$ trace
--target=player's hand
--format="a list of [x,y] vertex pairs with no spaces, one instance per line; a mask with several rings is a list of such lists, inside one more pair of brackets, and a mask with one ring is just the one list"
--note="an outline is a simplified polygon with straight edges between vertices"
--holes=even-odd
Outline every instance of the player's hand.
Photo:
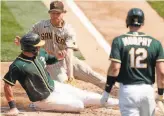
[[157,101],[161,101],[164,102],[164,96],[162,95],[157,95],[156,99]]
[[16,36],[14,40],[14,42],[18,47],[20,44],[20,39],[22,39],[18,36]]
[[15,116],[19,114],[19,110],[17,108],[13,108],[9,110],[6,114],[6,116]]
[[56,56],[58,59],[59,60],[61,60],[65,58],[66,54],[66,50],[62,50],[58,51],[58,52]]
[[101,97],[100,102],[102,106],[106,106],[107,104],[107,102],[109,97],[109,93],[105,91],[104,91],[102,95],[102,99]]

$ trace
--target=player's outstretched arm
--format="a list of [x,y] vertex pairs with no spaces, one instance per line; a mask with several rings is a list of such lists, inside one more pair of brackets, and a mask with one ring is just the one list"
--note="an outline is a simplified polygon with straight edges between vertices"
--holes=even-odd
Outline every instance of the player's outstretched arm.
[[10,110],[5,114],[8,116],[14,116],[19,114],[19,111],[16,107],[16,105],[14,99],[11,85],[10,85],[6,83],[5,82],[4,88],[5,96],[7,100],[10,107]]

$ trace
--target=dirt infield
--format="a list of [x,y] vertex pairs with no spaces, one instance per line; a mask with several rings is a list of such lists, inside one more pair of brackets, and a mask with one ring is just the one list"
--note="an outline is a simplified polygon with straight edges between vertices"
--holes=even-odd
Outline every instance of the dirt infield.
[[145,32],[147,34],[151,35],[162,42],[163,46],[164,44],[164,32],[163,34],[164,26],[164,19],[160,17],[159,16],[156,11],[153,10],[149,4],[145,1],[102,1],[104,2],[98,1],[93,1],[95,2],[89,1],[81,1],[77,0],[76,2],[79,7],[83,10],[86,16],[87,16],[97,29],[99,31],[100,31],[110,45],[114,37],[119,36],[119,35],[127,32],[129,30],[126,28],[126,24],[125,22],[128,10],[132,8],[140,8],[144,11],[145,17],[145,22],[144,26],[141,31]]
[[[86,108],[83,113],[82,111],[80,114],[65,113],[47,112],[40,112],[33,110],[27,106],[31,103],[30,102],[25,92],[22,88],[18,82],[17,83],[13,88],[14,97],[16,101],[18,109],[24,112],[24,114],[20,114],[20,116],[24,115],[33,116],[52,116],[52,114],[56,116],[62,115],[67,116],[87,116],[85,115],[90,116],[99,115],[99,116],[103,115],[103,116],[107,115],[114,116],[119,116],[120,114],[118,108],[119,107],[111,107],[110,109],[102,108],[94,109],[96,108]],[[92,84],[83,82],[84,81],[77,80],[77,87],[78,87],[82,89],[91,91],[95,92],[102,93],[102,90]],[[6,112],[7,109],[8,111],[8,105],[6,100],[4,96],[3,87],[4,83],[2,80],[0,84],[1,86],[1,109],[2,113]],[[7,72],[8,68],[11,63],[7,63],[1,63],[1,74],[5,74]],[[117,96],[117,88],[115,87],[113,91],[112,95]]]
[[[126,32],[127,30],[125,27],[125,19],[127,11],[132,7],[134,7],[138,6],[143,8],[146,12],[146,21],[145,28],[142,29],[146,31],[146,33],[147,33],[152,35],[161,41],[163,41],[163,46],[164,44],[164,32],[163,34],[164,27],[164,23],[163,19],[160,18],[154,10],[152,10],[148,4],[144,2],[132,2],[108,2],[110,1],[99,2],[93,1],[95,2],[88,2],[76,1],[77,5],[83,10],[86,15],[100,32],[101,32],[109,44],[111,44],[112,39],[116,36]],[[20,114],[20,116],[62,116],[114,116],[120,116],[120,113],[118,107],[113,107],[109,109],[103,108],[97,108],[99,109],[91,108],[87,108],[82,112],[79,114],[66,113],[48,112],[39,112],[28,108],[28,106],[30,102],[25,92],[20,86],[18,83],[13,88],[16,101],[17,105],[20,110],[24,112],[23,114]],[[102,90],[92,84],[77,80],[77,87],[83,89],[100,93],[102,93]],[[2,80],[0,84],[1,86],[1,108],[2,112],[0,113],[4,113],[7,109],[8,111],[8,106],[6,101],[4,97],[3,86],[3,82]],[[7,72],[9,64],[11,63],[1,63],[1,77],[5,76],[3,75]],[[100,67],[94,67],[94,69],[104,75],[106,71],[102,70],[102,68]],[[116,97],[118,96],[117,93],[118,89],[116,86],[111,93]],[[158,111],[156,115],[157,116],[163,116]],[[152,17],[155,19],[151,20],[151,18]],[[100,56],[96,56],[100,58],[102,57]],[[94,62],[94,60],[92,57],[93,61],[91,62]],[[83,35],[85,35],[84,32]]]

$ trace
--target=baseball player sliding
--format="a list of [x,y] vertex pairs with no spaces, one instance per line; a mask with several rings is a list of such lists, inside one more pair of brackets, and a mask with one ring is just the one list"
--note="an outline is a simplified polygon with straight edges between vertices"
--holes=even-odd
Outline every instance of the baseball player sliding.
[[[101,96],[100,94],[93,92],[82,90],[71,85],[58,82],[52,79],[45,68],[46,68],[46,64],[53,64],[58,62],[65,57],[66,52],[62,50],[61,54],[56,57],[48,54],[47,53],[43,48],[41,48],[45,43],[45,41],[40,39],[39,35],[38,35],[34,33],[28,33],[22,37],[21,42],[20,40],[21,46],[21,50],[22,50],[21,54],[17,57],[11,65],[10,64],[9,70],[6,74],[3,79],[5,83],[4,86],[4,92],[10,108],[6,115],[9,116],[16,116],[19,114],[19,110],[17,109],[15,100],[14,99],[14,95],[12,90],[12,86],[14,86],[17,80],[19,82],[24,89],[28,96],[29,100],[33,102],[36,108],[36,110],[51,111],[70,112],[80,112],[84,110],[84,107],[91,106],[101,106],[101,101],[100,103]],[[118,100],[113,98],[109,98],[108,103],[107,101],[108,106],[116,105],[118,104]]]
[[[44,47],[48,53],[56,56],[57,54],[61,54],[62,50],[66,50],[67,54],[64,60],[52,65],[47,65],[47,69],[51,76],[54,80],[58,80],[60,82],[64,82],[72,84],[75,84],[74,77],[81,80],[92,83],[101,88],[104,88],[106,78],[102,76],[98,73],[92,70],[88,65],[81,61],[73,55],[73,51],[78,49],[76,42],[76,35],[73,29],[70,24],[69,24],[63,20],[63,16],[66,11],[64,8],[64,4],[60,1],[54,1],[50,3],[50,9],[48,12],[50,16],[50,20],[43,20],[33,25],[32,29],[29,31],[37,34],[42,38],[40,39],[45,40],[46,43],[45,43]],[[15,40],[15,43],[18,44],[19,42],[20,37],[18,35]]]

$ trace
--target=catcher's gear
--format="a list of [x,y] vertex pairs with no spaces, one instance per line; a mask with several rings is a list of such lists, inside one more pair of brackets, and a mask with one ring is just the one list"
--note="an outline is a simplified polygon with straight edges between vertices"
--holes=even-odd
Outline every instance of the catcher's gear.
[[130,9],[127,15],[126,22],[127,27],[130,26],[140,26],[144,24],[144,18],[145,20],[144,15],[144,14],[142,10],[138,8],[134,8]]
[[31,52],[35,55],[37,55],[38,50],[37,47],[42,46],[45,44],[45,41],[40,39],[39,35],[38,35],[34,33],[29,33],[25,35],[21,38],[20,42],[21,46],[21,49],[22,51]]
[[71,77],[63,83],[67,84],[71,84],[73,86],[77,85],[76,84],[76,82],[74,78],[75,77]]

